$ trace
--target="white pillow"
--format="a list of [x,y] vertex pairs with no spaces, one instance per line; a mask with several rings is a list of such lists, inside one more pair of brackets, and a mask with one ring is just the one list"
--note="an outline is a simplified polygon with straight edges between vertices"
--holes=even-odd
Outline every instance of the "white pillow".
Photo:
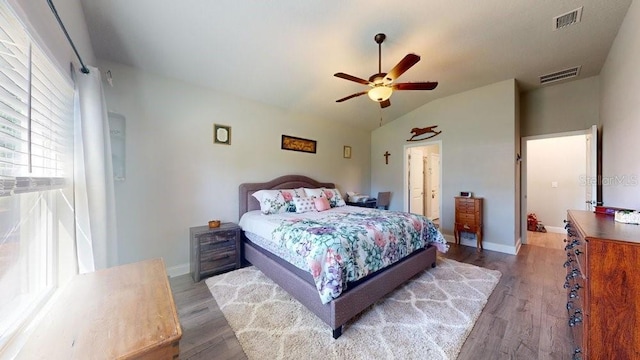
[[252,194],[260,203],[262,213],[267,214],[272,214],[288,212],[296,212],[296,208],[293,199],[306,196],[303,188],[297,188],[295,189],[262,190],[260,190]]
[[287,207],[285,202],[284,197],[280,190],[259,190],[251,195],[258,200],[260,204],[262,214],[273,214],[282,213],[286,212]]
[[326,197],[325,193],[323,192],[323,188],[309,189],[311,188],[304,188],[304,191],[307,197],[317,198],[322,197]]
[[298,198],[294,198],[293,201],[295,205],[296,211],[296,213],[302,213],[307,212],[316,211],[315,202],[314,204],[314,199],[309,197],[300,197]]

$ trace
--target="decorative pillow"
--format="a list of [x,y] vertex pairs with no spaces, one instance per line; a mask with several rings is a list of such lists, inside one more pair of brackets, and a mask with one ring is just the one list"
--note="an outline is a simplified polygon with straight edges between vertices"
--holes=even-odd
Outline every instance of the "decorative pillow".
[[296,213],[301,213],[308,212],[317,211],[315,205],[314,199],[309,197],[297,197],[293,199],[293,201],[296,209]]
[[334,189],[321,188],[315,189],[304,188],[305,193],[309,197],[317,198],[322,197],[326,197],[329,201],[330,207],[336,207],[345,206],[346,204],[341,195],[338,189],[334,188]]
[[296,212],[296,208],[294,202],[293,203],[294,198],[298,198],[306,196],[303,188],[298,188],[294,189],[266,190],[260,190],[254,193],[253,195],[260,203],[262,213],[267,214],[272,214],[288,212]]
[[304,191],[307,197],[317,198],[322,197],[326,197],[325,193],[323,192],[323,188],[309,189],[311,188],[304,188]]
[[296,191],[296,189],[281,189],[283,190],[278,190],[280,191],[285,202],[285,212],[296,212],[296,208],[295,204],[293,200],[299,197],[299,196]]
[[338,207],[345,206],[346,204],[341,195],[338,189],[330,189],[322,188],[322,191],[329,201],[331,207]]
[[259,201],[262,214],[273,214],[282,213],[286,212],[287,206],[286,202],[281,191],[279,190],[260,190],[251,195]]
[[331,208],[329,202],[329,200],[325,197],[317,197],[313,199],[315,206],[315,208],[319,211],[323,211],[327,210]]

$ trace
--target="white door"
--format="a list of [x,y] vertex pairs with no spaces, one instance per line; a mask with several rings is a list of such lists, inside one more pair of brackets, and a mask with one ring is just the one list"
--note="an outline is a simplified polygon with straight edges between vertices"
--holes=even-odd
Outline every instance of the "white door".
[[429,208],[430,212],[426,215],[431,219],[434,220],[439,218],[440,190],[440,155],[435,153],[430,153],[428,157],[429,166],[427,170],[428,176],[428,187],[429,187],[427,196],[429,203]]
[[428,189],[430,185],[429,172],[429,154],[428,149],[425,148],[425,152],[423,158],[423,186],[424,190],[423,195],[423,208],[425,216],[430,217],[431,211],[430,207],[431,205],[429,193],[430,194]]
[[417,214],[424,215],[423,208],[424,204],[423,197],[424,196],[423,151],[418,148],[409,148],[409,177],[408,175],[409,182],[409,212]]
[[595,210],[594,207],[597,203],[597,129],[597,125],[592,125],[590,133],[586,135],[586,145],[587,157],[585,193],[585,209],[589,211]]

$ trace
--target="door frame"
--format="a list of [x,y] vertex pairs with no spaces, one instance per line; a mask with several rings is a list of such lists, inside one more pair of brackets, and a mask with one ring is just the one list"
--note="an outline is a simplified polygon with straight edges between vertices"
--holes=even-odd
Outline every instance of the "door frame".
[[[441,193],[441,186],[440,182],[441,174],[441,157],[440,153],[428,153],[428,159],[426,162],[430,168],[435,156],[439,164],[437,168],[438,172],[438,184],[437,188],[438,196],[437,201],[438,205],[437,206],[438,216],[430,219],[440,219],[441,215],[439,212],[440,211]],[[425,216],[430,215],[434,212],[431,206],[432,201],[428,190],[425,196],[425,205],[424,210]],[[426,173],[427,169],[425,169],[425,179],[428,178],[431,180],[424,182],[430,189],[431,185],[430,182],[433,181],[431,174],[427,175]],[[430,204],[427,207],[426,203]]]
[[[566,137],[580,135],[587,135],[592,134],[592,125],[588,129],[575,131],[557,133],[523,137],[521,139],[521,172],[520,213],[521,217],[520,226],[521,244],[528,244],[527,221],[527,212],[528,208],[527,195],[528,192],[527,181],[528,176],[527,171],[527,142],[531,140],[535,140]],[[602,189],[597,186],[596,191],[597,196],[599,197]],[[600,174],[601,168],[597,165],[596,170],[599,176]],[[599,144],[599,130],[597,134],[596,144]],[[598,153],[600,150],[598,147]]]
[[[409,144],[404,144],[403,149],[403,211],[408,212],[410,208],[409,195],[408,175],[409,169],[408,156],[410,148],[419,147],[424,147],[433,145],[437,145],[439,150],[440,158],[439,186],[440,190],[440,194],[442,194],[442,187],[443,182],[442,178],[443,174],[442,167],[443,169],[443,151],[442,140],[434,140],[430,141],[426,140],[422,142],[417,142]],[[440,196],[438,207],[439,207],[439,213],[442,214],[442,196]]]

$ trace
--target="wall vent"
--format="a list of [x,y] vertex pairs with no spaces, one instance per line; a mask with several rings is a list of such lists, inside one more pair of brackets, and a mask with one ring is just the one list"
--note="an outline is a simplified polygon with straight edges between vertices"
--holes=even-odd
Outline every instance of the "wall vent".
[[553,30],[561,29],[579,22],[581,21],[582,7],[579,8],[564,14],[558,16],[553,18]]
[[545,84],[571,78],[578,76],[580,72],[581,66],[571,68],[567,69],[544,75],[540,76],[540,84]]

